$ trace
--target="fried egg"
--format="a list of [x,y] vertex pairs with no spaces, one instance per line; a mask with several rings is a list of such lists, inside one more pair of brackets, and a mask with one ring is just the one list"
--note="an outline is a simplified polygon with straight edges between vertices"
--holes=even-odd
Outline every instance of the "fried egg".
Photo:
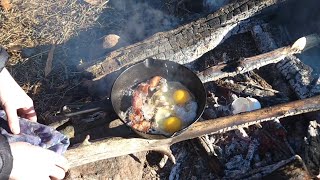
[[176,104],[178,104],[182,105],[186,103],[186,102],[190,100],[190,96],[189,92],[183,89],[177,89],[179,90],[175,90],[173,94],[173,99]]
[[182,129],[187,126],[196,118],[197,104],[193,95],[185,86],[178,82],[171,82],[167,81],[161,84],[161,86],[158,91],[155,92],[152,97],[151,100],[154,104],[156,108],[154,119],[155,124],[154,129],[158,132],[165,134],[172,134]]
[[180,118],[173,116],[171,117],[170,117],[164,120],[163,124],[163,128],[165,132],[172,133],[174,133],[182,128],[182,120]]

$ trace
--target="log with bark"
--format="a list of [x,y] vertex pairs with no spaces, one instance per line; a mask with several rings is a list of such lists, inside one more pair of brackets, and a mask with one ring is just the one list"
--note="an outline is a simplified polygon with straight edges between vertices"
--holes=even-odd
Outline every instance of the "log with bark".
[[170,150],[171,145],[182,141],[202,136],[208,134],[226,132],[241,127],[246,127],[259,122],[268,121],[281,118],[320,110],[320,96],[316,96],[311,98],[278,105],[271,107],[232,116],[230,116],[198,122],[193,125],[185,132],[178,136],[171,138],[159,140],[154,140],[138,138],[112,138],[90,143],[86,143],[68,150],[65,154],[71,165],[71,167],[74,167],[100,160],[134,153],[144,151],[151,151],[153,150],[162,152],[170,157],[174,163],[174,158]]
[[176,29],[165,32],[158,33],[143,41],[114,51],[108,54],[105,59],[99,62],[95,62],[84,67],[87,71],[93,74],[96,79],[99,79],[110,73],[132,64],[143,60],[147,58],[155,58],[163,60],[170,60],[179,63],[184,64],[195,60],[207,52],[211,50],[232,34],[232,30],[235,28],[245,20],[259,13],[268,7],[278,5],[286,0],[242,0],[226,5],[212,14],[198,20],[182,26]]

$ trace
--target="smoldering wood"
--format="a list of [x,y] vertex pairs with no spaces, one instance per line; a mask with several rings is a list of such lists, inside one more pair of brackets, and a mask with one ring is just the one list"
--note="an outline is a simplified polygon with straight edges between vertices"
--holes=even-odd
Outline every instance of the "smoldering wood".
[[[248,172],[244,175],[238,176],[233,178],[240,179],[259,179],[263,178],[272,179],[272,177],[276,179],[281,178],[290,179],[311,179],[311,177],[305,165],[300,156],[296,155],[293,156],[289,158],[278,162],[274,164],[255,169]],[[282,177],[281,175],[279,178],[279,174],[277,177],[276,171],[280,169],[286,169],[286,168],[289,169],[285,171],[283,170],[281,172]]]
[[203,135],[205,136],[198,137],[198,139],[201,145],[204,149],[205,150],[207,155],[208,163],[210,166],[210,167],[214,173],[214,174],[220,178],[224,175],[224,169],[223,165],[219,160],[215,153],[213,145],[214,147],[215,145],[211,143],[209,143],[208,137],[209,139],[208,135]]
[[291,88],[294,90],[300,99],[312,96],[310,93],[310,87],[313,80],[312,74],[312,68],[303,63],[300,59],[295,56],[288,56],[283,62],[279,62],[276,66],[280,71],[289,83]]
[[[320,89],[320,83],[312,83],[316,81],[312,76],[312,68],[303,63],[299,58],[293,55],[289,55],[281,61],[276,64],[276,68],[280,71],[282,75],[288,82],[291,88],[296,94],[299,98],[303,98],[310,97],[319,92],[317,89]],[[257,46],[261,52],[267,52],[276,49],[278,46],[268,30],[268,24],[264,24],[262,25],[258,25],[254,27],[251,31]],[[319,40],[319,35],[315,35],[308,36],[308,37],[302,40],[309,41],[309,48],[307,44],[306,50],[314,46],[318,44]]]
[[272,105],[274,104],[278,104],[288,102],[290,101],[288,97],[281,93],[272,89],[267,89],[262,87],[251,85],[250,84],[246,85],[240,84],[236,82],[221,80],[216,80],[215,82],[218,86],[226,88],[234,92],[243,96],[258,97],[259,97],[260,102],[267,102]]
[[[320,43],[320,38],[316,35],[313,34],[308,36],[300,38],[291,45],[275,49],[265,53],[258,55],[246,58],[240,59],[236,62],[220,64],[209,68],[197,74],[203,83],[213,81],[227,77],[232,77],[236,75],[251,71],[272,63],[277,63],[286,58],[286,57],[290,58],[294,57],[292,55],[300,53],[317,45]],[[308,77],[312,76],[309,73],[311,69],[305,68],[307,72],[302,72],[303,76],[305,73]],[[311,43],[304,43],[304,38],[305,40],[309,39]],[[301,69],[295,68],[294,75]],[[303,83],[306,81],[310,83],[307,79],[303,79]]]
[[158,33],[145,40],[126,47],[121,48],[110,53],[106,56],[104,60],[88,65],[85,69],[98,79],[99,79],[110,73],[132,64],[143,60],[147,58],[155,58],[163,60],[168,60],[183,64],[193,61],[214,48],[225,39],[234,33],[233,29],[237,27],[243,21],[259,13],[268,7],[275,6],[287,0],[243,0],[229,4],[223,7],[212,14],[198,20],[169,31]]
[[151,140],[139,138],[112,138],[90,143],[90,145],[82,145],[69,149],[65,154],[70,163],[71,167],[79,166],[88,163],[104,159],[130,154],[143,151],[159,151],[164,153],[170,157],[168,158],[174,159],[174,158],[170,150],[170,146],[175,143],[209,134],[226,132],[241,127],[246,127],[259,122],[267,121],[300,114],[320,110],[320,96],[316,96],[314,97],[305,99],[258,110],[241,114],[213,119],[195,123],[185,132],[178,136],[171,138],[159,140]]
[[319,170],[320,144],[319,145],[320,139],[319,135],[320,131],[320,127],[319,122],[318,120],[311,120],[309,123],[308,130],[308,134],[305,140],[304,145],[305,143],[303,155],[305,161],[308,166],[309,169],[312,174],[317,175],[319,174]]
[[[228,77],[233,77],[239,74],[242,74],[262,67],[267,65],[279,62],[287,57],[291,57],[292,55],[300,53],[319,44],[320,42],[320,38],[314,38],[316,37],[320,37],[313,34],[307,36],[299,38],[298,40],[293,43],[294,45],[285,46],[259,55],[244,58],[240,58],[238,61],[218,64],[214,66],[208,68],[198,73],[197,74],[201,81],[204,83],[211,81],[216,81],[216,80]],[[101,79],[101,83],[99,80],[91,82],[93,87],[87,89],[104,89],[104,93],[107,92],[111,93],[112,83],[106,83],[115,79],[120,72],[117,72],[117,74],[112,74],[109,78],[105,80]],[[301,39],[310,39],[311,42],[305,41],[305,43],[301,43]]]
[[279,94],[279,92],[275,90],[271,89],[268,89],[261,87],[249,84],[241,84],[237,82],[232,81],[216,80],[215,83],[220,86],[229,89],[234,92],[245,95],[250,96],[266,97],[275,96]]
[[[301,99],[314,96],[320,93],[320,84],[319,77],[315,78],[311,74],[313,69],[306,65],[296,56],[292,55],[293,56],[289,56],[282,61],[276,64],[276,69],[281,72],[282,76],[286,79],[289,85],[296,95]],[[319,122],[312,119],[318,119],[319,115],[319,112],[315,112],[313,115],[305,117],[312,120],[309,123],[308,131],[308,135],[304,140],[304,149],[302,154],[307,166],[311,173],[315,175],[319,174],[319,143]],[[257,26],[252,30],[253,38],[254,36],[257,45],[261,52],[268,51],[272,49],[277,47],[276,41],[273,38],[271,34],[268,30],[268,24],[262,24],[264,25]],[[312,38],[316,40],[318,38]],[[309,42],[314,42],[313,40]]]

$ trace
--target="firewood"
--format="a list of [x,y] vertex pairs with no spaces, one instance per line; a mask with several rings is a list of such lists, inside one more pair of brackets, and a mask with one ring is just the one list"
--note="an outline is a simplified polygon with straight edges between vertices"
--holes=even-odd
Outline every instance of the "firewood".
[[88,163],[104,159],[145,151],[160,151],[173,158],[170,148],[171,145],[179,142],[209,134],[225,132],[241,127],[245,127],[260,122],[267,121],[314,111],[320,110],[320,96],[315,96],[303,100],[295,101],[266,108],[250,112],[238,114],[237,115],[218,118],[195,123],[185,132],[175,137],[171,138],[158,140],[137,138],[112,138],[94,142],[89,145],[83,145],[69,149],[65,154],[70,163],[71,167],[79,166]]
[[[287,81],[289,85],[299,99],[301,99],[314,96],[320,93],[320,81],[318,76],[316,80],[312,75],[313,69],[307,65],[302,62],[297,56],[292,55],[287,57],[282,61],[276,64],[274,69],[279,71],[282,75]],[[319,140],[318,136],[319,130],[319,122],[312,119],[318,119],[319,115],[319,112],[315,112],[315,113],[305,117],[305,118],[309,120],[308,134],[304,141],[304,149],[302,154],[308,168],[313,175],[319,175],[319,153],[317,153],[319,149]],[[276,48],[279,44],[281,47],[281,43],[276,44],[276,42],[271,34],[268,30],[268,24],[262,24],[264,25],[257,26],[252,30],[252,34],[260,51],[263,52],[269,51]],[[309,38],[302,39],[300,42],[302,44],[311,44],[313,47],[314,42],[319,40],[319,35],[316,35]],[[309,39],[309,43],[304,43],[308,41]]]
[[179,63],[184,64],[195,60],[214,48],[235,32],[233,30],[237,27],[245,20],[259,13],[268,7],[279,4],[288,0],[280,0],[276,1],[272,0],[243,0],[231,3],[223,7],[212,14],[198,20],[169,31],[158,33],[145,40],[126,47],[121,48],[110,53],[101,62],[93,62],[93,64],[88,64],[83,68],[92,74],[96,79],[100,79],[110,73],[148,58],[154,58],[164,60],[170,60]]
[[[318,93],[317,89],[320,89],[320,83],[313,84],[314,80],[312,76],[312,68],[303,63],[299,58],[292,54],[287,56],[284,60],[277,63],[276,67],[287,81],[291,88],[296,94],[299,98],[303,98],[310,97]],[[267,29],[268,23],[263,25],[255,26],[252,31],[252,34],[258,47],[261,52],[266,52],[271,51],[277,48],[278,46],[268,30]],[[301,38],[295,42],[292,46],[293,50],[298,47],[302,47],[306,50],[310,49],[318,44],[320,40],[320,36],[317,34],[313,34],[308,36]]]
[[[220,64],[209,68],[197,74],[202,82],[214,81],[222,78],[235,76],[235,75],[244,73],[264,66],[268,64],[280,62],[282,60],[287,57],[290,57],[291,55],[300,53],[317,45],[320,43],[320,38],[317,34],[313,34],[300,38],[291,45],[279,48],[262,54],[251,57],[241,59],[236,62],[230,63]],[[306,41],[310,39],[310,42]]]

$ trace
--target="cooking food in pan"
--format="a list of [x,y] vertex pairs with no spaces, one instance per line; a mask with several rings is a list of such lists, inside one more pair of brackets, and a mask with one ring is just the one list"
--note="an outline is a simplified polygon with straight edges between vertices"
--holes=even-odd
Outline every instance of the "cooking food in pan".
[[184,85],[177,81],[170,81],[160,76],[153,76],[150,80],[141,83],[133,90],[132,97],[132,105],[125,113],[125,115],[129,121],[128,124],[139,131],[170,135],[186,127],[196,119],[198,105],[195,100],[195,96]]

